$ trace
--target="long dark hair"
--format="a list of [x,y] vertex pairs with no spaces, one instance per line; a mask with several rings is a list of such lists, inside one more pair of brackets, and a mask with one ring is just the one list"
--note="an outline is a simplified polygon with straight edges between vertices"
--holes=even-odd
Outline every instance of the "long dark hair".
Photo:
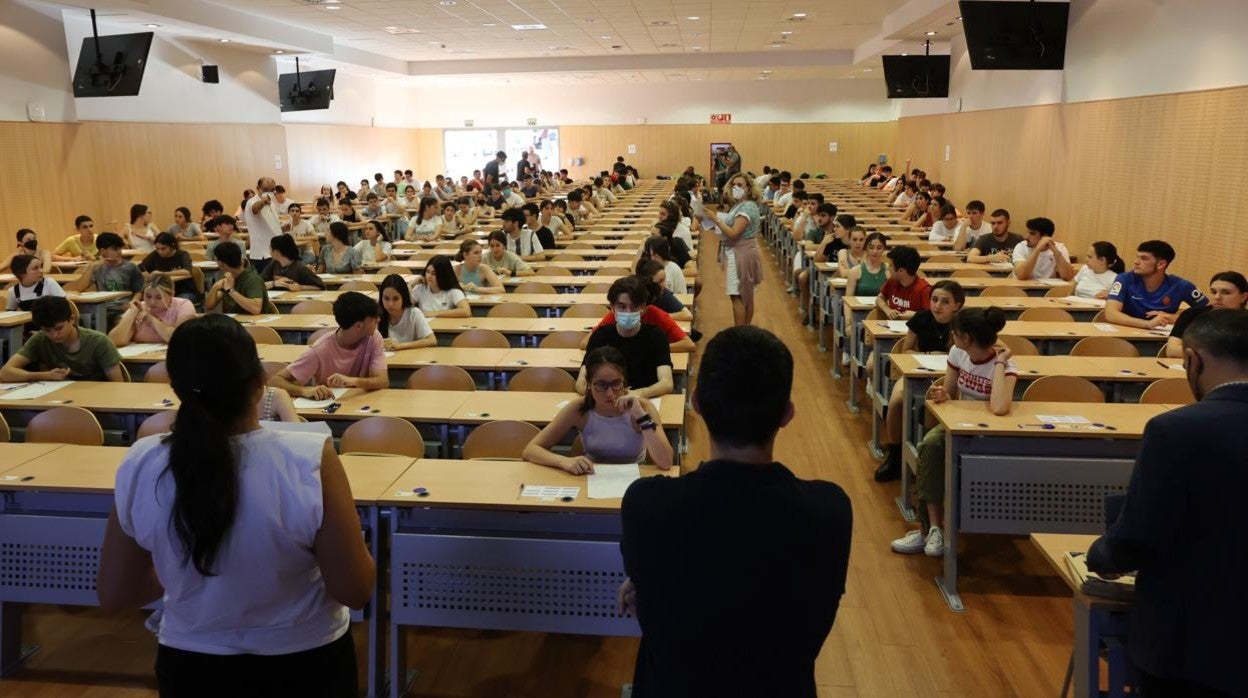
[[1095,255],[1106,260],[1108,269],[1117,274],[1125,273],[1125,263],[1119,256],[1116,247],[1113,243],[1106,241],[1096,241],[1092,245]]
[[397,274],[389,274],[383,279],[378,292],[378,306],[381,318],[377,328],[383,338],[388,337],[390,322],[389,314],[385,309],[383,302],[384,291],[388,288],[394,289],[399,295],[403,309],[412,307],[413,303],[409,287],[403,277]]
[[440,291],[447,291],[451,289],[462,289],[454,270],[450,256],[440,254],[431,258],[427,264],[426,270],[432,266]]
[[202,576],[213,576],[212,568],[235,520],[239,491],[236,450],[230,440],[231,432],[240,415],[248,414],[256,386],[264,382],[264,372],[254,341],[238,321],[220,313],[195,317],[177,327],[170,340],[166,359],[171,385],[180,402],[171,434],[163,438],[170,447],[168,466],[164,472],[172,474],[176,486],[170,518],[175,531],[184,548],[184,564],[189,561]]
[[609,345],[600,347],[590,352],[586,357],[584,362],[587,383],[585,397],[580,407],[580,413],[586,413],[594,407],[595,403],[592,386],[594,374],[598,368],[604,365],[609,365],[615,368],[620,374],[627,386],[628,380],[626,365],[626,360],[621,351]]
[[[424,215],[425,209],[438,203],[437,199],[431,196],[421,198],[419,203],[416,223],[419,224],[425,220]],[[427,186],[430,183],[426,182]],[[434,215],[437,215],[436,210]]]

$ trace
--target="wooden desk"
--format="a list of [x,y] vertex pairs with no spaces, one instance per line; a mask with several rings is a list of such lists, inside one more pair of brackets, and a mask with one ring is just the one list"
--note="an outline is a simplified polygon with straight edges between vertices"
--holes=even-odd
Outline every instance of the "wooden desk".
[[32,314],[27,311],[0,311],[0,361],[6,361],[23,345],[23,335],[25,326],[32,321]]
[[[1146,421],[1172,407],[1165,405],[1016,402],[1007,416],[991,415],[986,402],[953,400],[938,405],[929,401],[925,406],[946,429],[944,506],[945,510],[943,574],[936,581],[952,611],[965,610],[957,590],[958,536],[962,533],[1028,534],[1035,533],[1098,533],[1104,529],[1103,496],[1126,490]],[[1045,416],[1086,417],[1088,424],[1056,424],[1052,429],[1041,428]]]
[[24,427],[34,415],[51,408],[68,404],[86,409],[96,415],[104,429],[122,432],[124,438],[133,437],[142,420],[154,413],[176,407],[177,399],[170,385],[141,383],[118,384],[107,382],[76,381],[39,398],[28,400],[10,400],[3,398],[8,391],[0,391],[0,411],[11,426]]
[[7,481],[20,480],[22,476],[14,475],[6,477],[5,473],[29,461],[62,447],[62,444],[37,443],[0,443],[0,482]]

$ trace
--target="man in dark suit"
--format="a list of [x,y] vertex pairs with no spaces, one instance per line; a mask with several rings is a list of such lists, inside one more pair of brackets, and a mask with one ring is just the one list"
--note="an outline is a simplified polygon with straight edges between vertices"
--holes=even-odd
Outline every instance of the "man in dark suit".
[[800,480],[772,457],[775,435],[795,416],[790,396],[794,364],[789,350],[770,332],[747,325],[722,331],[708,343],[701,361],[693,405],[703,418],[710,436],[711,459],[680,478],[653,477],[635,481],[622,500],[622,554],[629,578],[620,589],[621,611],[632,610],[644,631],[634,673],[633,697],[815,696],[814,662],[833,624],[845,586],[852,522],[850,500],[839,486],[829,482]]
[[1106,535],[1094,542],[1088,557],[1089,569],[1107,576],[1138,570],[1129,637],[1129,652],[1140,673],[1141,698],[1248,696],[1248,684],[1243,667],[1243,635],[1248,625],[1248,606],[1242,598],[1244,578],[1248,578],[1248,544],[1235,537],[1242,523],[1243,498],[1248,481],[1248,311],[1226,310],[1206,314],[1192,323],[1184,335],[1184,363],[1188,380],[1199,402],[1155,417],[1146,425],[1123,510]]

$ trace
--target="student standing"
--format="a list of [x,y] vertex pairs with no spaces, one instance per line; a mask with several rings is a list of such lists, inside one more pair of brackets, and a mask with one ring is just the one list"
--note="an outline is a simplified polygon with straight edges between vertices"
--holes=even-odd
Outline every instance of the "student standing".
[[0,369],[0,382],[16,383],[70,380],[123,382],[124,377],[120,364],[121,357],[105,334],[78,325],[78,315],[76,309],[65,297],[47,296],[34,301],[31,309],[33,324],[39,328]]
[[172,387],[180,403],[173,432],[141,439],[130,447],[116,475],[114,506],[107,524],[97,580],[100,603],[109,609],[136,608],[160,600],[163,604],[156,664],[156,679],[162,696],[239,695],[310,695],[345,698],[357,696],[357,668],[347,607],[362,608],[370,598],[376,570],[365,545],[345,473],[329,439],[322,435],[260,428],[257,411],[264,391],[264,372],[253,341],[234,319],[211,314],[186,323],[173,334],[167,361]]
[[378,331],[380,313],[376,301],[360,293],[351,291],[340,294],[333,304],[334,317],[340,328],[321,337],[297,359],[272,377],[268,384],[287,391],[292,397],[303,397],[318,400],[333,397],[332,388],[359,388],[365,390],[379,390],[389,387],[388,369],[385,361],[382,338]]
[[[773,458],[774,437],[795,415],[790,397],[793,375],[792,354],[774,335],[755,327],[728,328],[711,339],[701,360],[693,404],[709,431],[711,459],[681,478],[645,477],[631,484],[621,503],[623,562],[628,578],[619,590],[620,610],[635,613],[643,632],[632,681],[634,698],[661,696],[815,696],[814,663],[834,622],[845,587],[852,529],[851,503],[842,488],[830,482],[800,480]],[[748,501],[749,515],[742,515],[743,496]]]

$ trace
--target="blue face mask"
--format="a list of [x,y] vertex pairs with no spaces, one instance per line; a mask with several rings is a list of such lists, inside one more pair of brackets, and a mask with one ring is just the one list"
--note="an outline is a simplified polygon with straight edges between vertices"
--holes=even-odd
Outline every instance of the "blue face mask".
[[512,192],[513,191],[509,188],[503,188],[501,191],[504,197],[505,196],[509,196]]
[[641,321],[641,311],[633,312],[616,312],[616,323],[619,329],[627,331],[631,331],[639,328]]

